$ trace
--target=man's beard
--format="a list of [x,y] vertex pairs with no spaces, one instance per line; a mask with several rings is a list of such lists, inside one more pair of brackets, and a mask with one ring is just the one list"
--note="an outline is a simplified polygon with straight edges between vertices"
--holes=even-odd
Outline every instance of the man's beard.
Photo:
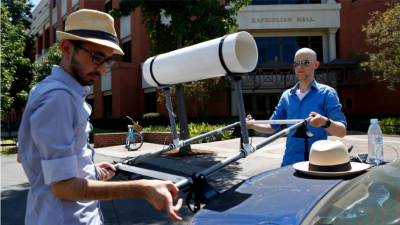
[[83,67],[76,59],[75,61],[75,56],[73,55],[71,60],[71,64],[70,66],[73,77],[83,86],[85,86],[92,85],[94,82],[95,81],[90,79],[89,81],[82,80],[84,79],[82,78],[90,75],[93,75],[100,76],[101,74],[97,72],[91,73],[84,75],[80,75],[83,74]]

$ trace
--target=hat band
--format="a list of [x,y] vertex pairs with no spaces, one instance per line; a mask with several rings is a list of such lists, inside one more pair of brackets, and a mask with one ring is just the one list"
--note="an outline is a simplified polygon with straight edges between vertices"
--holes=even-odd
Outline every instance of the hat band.
[[336,165],[330,166],[324,166],[316,165],[309,163],[309,171],[326,172],[342,172],[351,170],[351,165],[349,160],[348,162],[347,162],[343,164]]
[[71,30],[67,31],[64,32],[81,37],[88,37],[101,39],[110,41],[118,45],[118,37],[112,34],[106,32],[93,30]]

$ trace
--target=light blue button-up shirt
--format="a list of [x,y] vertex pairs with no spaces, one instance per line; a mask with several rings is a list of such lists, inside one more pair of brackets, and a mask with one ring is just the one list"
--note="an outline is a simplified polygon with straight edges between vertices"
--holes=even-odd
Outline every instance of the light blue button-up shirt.
[[51,189],[51,185],[70,178],[80,178],[97,180],[97,173],[93,159],[94,149],[89,145],[88,140],[92,127],[88,120],[92,108],[84,100],[90,89],[81,85],[70,75],[57,66],[53,66],[51,75],[32,88],[22,119],[18,135],[19,155],[23,168],[31,185],[28,195],[25,224],[74,224],[102,224],[103,220],[98,201],[84,201],[64,200],[56,199]]
[[[295,87],[284,92],[270,120],[293,119],[304,119],[308,118],[311,112],[315,112],[334,121],[343,123],[347,127],[345,117],[341,110],[342,107],[337,94],[335,90],[327,85],[319,84],[314,80],[309,91],[300,102],[295,90],[300,86],[298,82]],[[296,130],[294,130],[287,135],[286,148],[282,163],[284,166],[294,164],[294,163],[304,161],[305,145],[305,138],[296,138],[292,137]],[[322,127],[315,128],[307,124],[307,128],[315,137],[308,139],[308,151],[310,150],[310,146],[315,142],[319,140],[326,140],[328,132]],[[275,130],[279,129],[280,125],[271,125]]]

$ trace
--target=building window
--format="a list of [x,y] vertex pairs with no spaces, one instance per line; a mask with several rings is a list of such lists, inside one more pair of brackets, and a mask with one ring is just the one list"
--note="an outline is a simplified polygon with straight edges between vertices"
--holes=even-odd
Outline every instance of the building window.
[[112,1],[111,0],[106,3],[105,4],[105,13],[109,13],[112,9]]
[[53,8],[57,6],[57,1],[59,0],[53,0],[54,7]]
[[313,50],[317,53],[317,60],[323,63],[323,55],[322,36],[300,36],[296,37],[256,37],[254,38],[256,42],[258,49],[259,54],[258,65],[262,65],[266,63],[270,63],[273,61],[277,61],[290,64],[293,62],[296,51],[300,49],[305,47],[309,48]]
[[90,119],[93,119],[94,109],[94,98],[90,98],[92,99],[86,99],[86,102],[91,106],[92,110],[90,117]]
[[112,117],[112,95],[106,95],[108,96],[103,96],[103,117],[105,118]]
[[57,33],[58,27],[54,27],[53,31],[54,39],[54,43],[57,43],[58,42]]
[[157,96],[156,92],[151,92],[149,93],[145,93],[144,96],[144,105],[145,113],[157,112]]
[[288,4],[321,4],[321,0],[251,0],[253,1],[249,4],[252,5],[271,5]]
[[131,62],[131,40],[128,41],[123,43],[122,45],[122,49],[125,55],[122,56],[122,61],[125,62]]

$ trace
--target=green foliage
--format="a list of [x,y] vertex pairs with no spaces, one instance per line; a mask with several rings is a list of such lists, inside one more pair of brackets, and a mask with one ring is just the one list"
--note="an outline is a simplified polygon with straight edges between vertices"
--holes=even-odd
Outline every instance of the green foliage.
[[378,82],[385,81],[389,82],[388,89],[391,90],[396,90],[396,86],[400,81],[400,31],[399,33],[400,25],[400,3],[386,3],[389,9],[383,13],[378,11],[370,14],[371,18],[368,22],[368,26],[363,26],[362,30],[366,32],[366,39],[367,43],[373,46],[379,47],[380,50],[376,53],[365,53],[369,56],[369,60],[361,64],[362,66],[366,67],[373,72],[373,76]]
[[384,134],[400,134],[400,118],[396,118],[392,117],[394,118],[387,118],[383,119],[380,121],[380,125],[381,129]]
[[29,64],[29,59],[23,58],[23,54],[25,46],[25,35],[24,28],[22,24],[16,25],[11,24],[8,19],[10,15],[2,3],[1,8],[1,84],[1,113],[7,112],[11,107],[14,101],[14,97],[10,95],[11,88],[18,65],[24,65]]
[[160,113],[147,113],[142,116],[142,120],[140,124],[140,125],[144,126],[155,125],[160,125],[165,124],[166,119],[164,115]]
[[[150,40],[151,48],[151,55],[168,52],[176,49],[178,40],[177,35],[181,35],[183,46],[187,46],[222,36],[227,33],[232,32],[239,27],[236,18],[237,12],[248,4],[250,0],[226,0],[226,7],[218,0],[209,0],[195,1],[187,0],[159,1],[137,0],[135,1],[121,1],[119,5],[119,9],[114,9],[109,13],[116,19],[129,15],[138,8],[140,8],[141,16]],[[160,17],[172,18],[168,24],[163,24]]]
[[9,21],[15,26],[20,24],[21,23],[26,27],[30,27],[31,23],[28,18],[32,18],[31,12],[30,12],[32,7],[34,6],[30,0],[2,0],[1,3],[7,10],[9,13],[7,16]]
[[[26,97],[23,96],[30,90],[29,85],[33,77],[32,64],[30,57],[30,53],[35,44],[35,35],[29,35],[24,32],[25,39],[24,40],[25,44],[23,54],[23,60],[16,60],[14,64],[16,68],[13,77],[14,79],[9,90],[9,94],[13,99],[11,107],[15,109],[18,112],[26,103]],[[30,11],[33,6],[33,4],[27,0],[5,0],[1,3],[6,9],[9,13],[7,16],[10,23],[15,26],[22,25],[26,27],[30,27],[31,23],[28,19],[32,17]]]
[[[217,125],[211,125],[207,123],[190,123],[189,125],[190,137],[195,137],[203,134],[207,132],[219,129],[226,126],[225,124]],[[228,140],[233,131],[229,130],[231,131],[223,131],[223,132],[213,136],[204,139],[197,142],[195,143],[207,143],[217,141]],[[153,126],[151,125],[148,127],[143,128],[142,132],[171,132],[171,126]],[[177,126],[177,132],[180,132],[180,127],[178,123]]]
[[[41,81],[43,80],[51,74],[51,70],[54,64],[55,65],[59,65],[61,60],[62,55],[60,47],[58,43],[54,43],[49,49],[49,50],[46,55],[42,56],[42,63],[35,62],[33,65],[33,70],[35,71],[35,75],[29,85],[29,88],[31,88]],[[27,100],[29,95],[28,92],[24,90],[17,94],[19,95],[17,96],[23,99]]]

